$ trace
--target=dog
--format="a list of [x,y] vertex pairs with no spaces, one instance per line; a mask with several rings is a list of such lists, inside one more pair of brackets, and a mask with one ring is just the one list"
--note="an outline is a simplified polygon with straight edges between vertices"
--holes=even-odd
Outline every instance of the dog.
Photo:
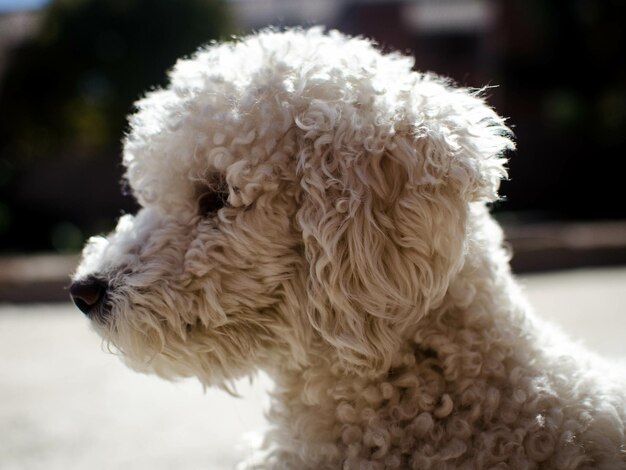
[[71,297],[99,334],[132,368],[170,379],[195,376],[205,385],[228,387],[232,381],[262,368],[275,382],[269,418],[272,425],[262,455],[248,467],[278,469],[625,469],[625,383],[612,367],[576,345],[533,314],[511,274],[501,229],[489,214],[488,204],[497,199],[500,180],[506,176],[506,152],[514,147],[508,125],[485,102],[480,91],[461,89],[436,75],[413,72],[413,59],[397,53],[381,53],[370,40],[316,29],[265,30],[233,42],[209,45],[173,67],[168,87],[150,92],[138,102],[122,152],[127,180],[141,208],[136,215],[123,215],[112,235],[89,239],[70,288]]

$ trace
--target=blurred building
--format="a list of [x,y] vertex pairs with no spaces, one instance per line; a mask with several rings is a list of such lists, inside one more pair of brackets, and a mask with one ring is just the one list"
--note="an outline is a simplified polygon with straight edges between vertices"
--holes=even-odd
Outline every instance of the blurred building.
[[[237,32],[245,33],[269,26],[321,25],[372,38],[385,50],[399,50],[415,56],[416,69],[451,77],[459,86],[486,88],[485,95],[489,103],[509,119],[519,146],[509,161],[511,180],[503,182],[502,193],[507,199],[495,207],[501,216],[524,221],[626,219],[621,177],[617,168],[626,147],[626,62],[616,59],[626,55],[626,2],[582,0],[555,2],[547,0],[314,0],[228,0],[225,5],[231,10]],[[23,234],[34,232],[19,225],[36,219],[46,233],[55,225],[64,240],[73,226],[79,229],[78,238],[110,227],[99,221],[112,221],[124,210],[133,211],[131,199],[120,197],[119,140],[117,133],[109,151],[99,159],[49,160],[19,174],[3,189],[3,165],[12,156],[0,155],[0,239],[2,235],[3,205],[13,209],[11,244],[51,250],[48,241],[27,240]],[[0,14],[0,83],[12,50],[37,29],[40,13],[35,10]],[[156,76],[172,64],[174,58],[154,66]],[[148,55],[165,53],[151,44]],[[92,0],[93,4],[108,5],[107,0]],[[209,29],[204,23],[196,39]],[[204,41],[197,39],[186,51]],[[129,102],[141,92],[134,90]],[[128,67],[119,67],[128,75]],[[110,38],[109,30],[101,37]],[[142,61],[141,70],[148,69]],[[75,203],[88,200],[89,204]]]
[[31,36],[37,29],[41,15],[39,11],[35,10],[17,10],[19,11],[0,12],[0,78],[10,56],[11,52],[22,42]]
[[244,30],[256,30],[271,24],[283,26],[319,24],[338,29],[346,33],[374,38],[383,48],[403,51],[416,57],[417,69],[433,71],[478,85],[488,83],[493,77],[494,58],[498,20],[498,3],[488,0],[323,0],[313,2],[305,0],[236,0],[231,3],[238,19]]
[[258,29],[268,24],[287,25],[322,24],[349,33],[373,38],[385,49],[399,50],[415,56],[417,69],[451,77],[458,85],[479,88],[487,86],[486,97],[499,113],[508,117],[520,145],[509,164],[512,179],[503,183],[502,192],[508,200],[495,208],[514,212],[526,220],[598,219],[626,218],[619,172],[612,171],[624,157],[626,145],[626,62],[616,59],[626,55],[626,4],[622,2],[579,0],[564,3],[545,0],[510,0],[503,2],[492,0],[344,0],[311,2],[306,0],[239,0],[231,2],[245,30]]
[[240,26],[247,31],[260,29],[269,25],[286,26],[321,24],[328,25],[335,24],[336,19],[346,2],[341,0],[230,0],[230,4]]

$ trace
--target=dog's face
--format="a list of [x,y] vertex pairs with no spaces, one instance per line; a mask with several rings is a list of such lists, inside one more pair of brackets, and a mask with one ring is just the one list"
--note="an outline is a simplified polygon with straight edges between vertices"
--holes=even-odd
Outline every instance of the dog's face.
[[420,317],[443,300],[450,279],[463,265],[466,223],[470,203],[494,199],[503,170],[501,152],[511,145],[503,121],[476,96],[451,88],[435,78],[411,72],[412,63],[407,57],[380,54],[369,42],[315,29],[307,31],[265,32],[233,44],[214,45],[175,65],[169,88],[152,92],[139,102],[123,152],[128,181],[142,208],[134,217],[123,216],[113,234],[91,239],[70,288],[76,304],[89,316],[99,334],[121,351],[132,366],[168,377],[196,375],[205,383],[222,383],[261,366],[301,367],[315,360],[336,361],[347,370],[372,373],[385,369],[406,332],[414,328]]

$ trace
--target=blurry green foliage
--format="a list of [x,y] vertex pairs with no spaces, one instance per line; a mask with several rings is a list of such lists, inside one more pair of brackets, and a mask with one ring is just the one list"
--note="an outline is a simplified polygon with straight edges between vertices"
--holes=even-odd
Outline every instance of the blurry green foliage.
[[62,253],[67,253],[76,252],[81,249],[84,243],[84,235],[79,227],[69,222],[60,222],[52,228],[51,235],[51,242],[56,251]]
[[525,94],[542,100],[542,117],[552,130],[582,133],[600,145],[623,143],[626,124],[626,62],[623,58],[626,51],[626,3],[622,0],[528,0],[517,2],[523,19],[517,20],[524,25],[524,34],[517,38],[518,47],[511,48],[504,58],[508,84],[516,86],[515,94],[519,96]]
[[44,250],[70,251],[79,249],[87,235],[112,228],[103,224],[103,220],[113,223],[121,210],[133,210],[118,194],[120,144],[133,102],[148,90],[165,84],[167,71],[179,57],[190,54],[203,44],[232,35],[232,23],[226,2],[221,0],[54,0],[41,14],[41,21],[36,34],[11,53],[10,61],[0,80],[0,252]]
[[626,8],[624,0],[511,0],[501,4],[507,13],[499,65],[502,75],[499,80],[505,93],[499,111],[509,117],[518,141],[518,150],[509,162],[511,179],[502,183],[502,193],[507,195],[506,210],[525,211],[546,220],[567,219],[613,219],[626,218],[622,173],[611,169],[619,168],[626,146]]
[[138,96],[148,88],[164,84],[166,72],[180,56],[192,53],[200,44],[228,35],[231,31],[231,24],[225,2],[215,0],[56,0],[46,9],[39,32],[16,51],[0,85],[0,157],[20,160],[52,157],[61,153],[79,155],[99,154],[118,148],[125,124],[125,118]]

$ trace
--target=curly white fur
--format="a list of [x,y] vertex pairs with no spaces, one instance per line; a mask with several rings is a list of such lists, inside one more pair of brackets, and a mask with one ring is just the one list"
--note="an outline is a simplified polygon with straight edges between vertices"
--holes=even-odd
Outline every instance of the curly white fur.
[[[613,369],[571,343],[531,314],[510,273],[501,231],[489,215],[485,203],[496,199],[500,179],[505,175],[503,152],[512,145],[507,127],[475,91],[456,89],[436,76],[412,72],[413,60],[398,54],[381,54],[369,41],[315,29],[278,32],[268,30],[232,43],[211,45],[173,67],[169,88],[151,92],[139,102],[123,152],[128,180],[142,208],[136,216],[124,215],[113,235],[90,240],[75,276],[77,282],[93,276],[108,283],[104,308],[92,323],[105,340],[120,350],[131,367],[166,377],[196,376],[205,384],[228,386],[230,381],[262,367],[276,382],[270,417],[274,427],[268,436],[264,458],[254,468],[291,469],[626,468],[624,449],[626,413],[624,383],[611,376]],[[219,206],[220,196],[228,200],[217,212],[203,212],[205,197]]]

